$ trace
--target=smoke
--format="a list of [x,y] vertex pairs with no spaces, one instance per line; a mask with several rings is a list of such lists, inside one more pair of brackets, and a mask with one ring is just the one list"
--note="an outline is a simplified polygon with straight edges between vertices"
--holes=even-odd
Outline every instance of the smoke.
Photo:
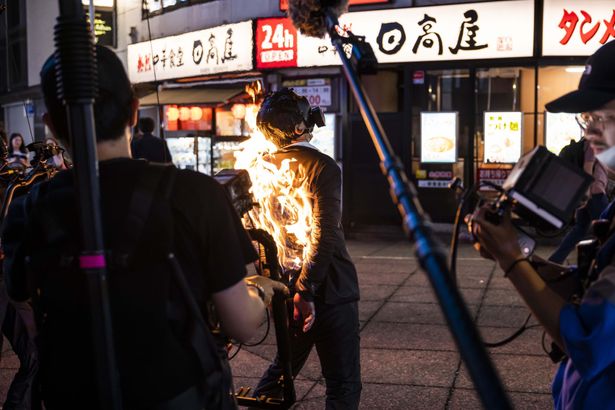
[[337,17],[347,11],[348,0],[289,0],[288,14],[294,25],[302,34],[313,37],[322,38],[327,34],[327,27],[325,17],[325,12],[332,13]]

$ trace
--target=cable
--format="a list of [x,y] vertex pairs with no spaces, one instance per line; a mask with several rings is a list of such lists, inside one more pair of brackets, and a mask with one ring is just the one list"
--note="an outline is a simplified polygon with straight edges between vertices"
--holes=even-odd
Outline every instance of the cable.
[[265,308],[266,314],[266,320],[267,326],[266,331],[262,339],[257,342],[253,343],[244,343],[241,345],[248,347],[253,347],[262,344],[267,338],[269,334],[270,330],[270,317],[269,310]]
[[[237,349],[234,354],[228,357],[229,362],[230,361],[234,359],[242,348],[242,346],[244,345],[240,344],[238,346],[237,344]],[[235,344],[232,345],[235,346]]]
[[505,345],[511,342],[524,333],[527,329],[540,326],[541,325],[537,325],[527,326],[529,321],[532,316],[531,312],[527,317],[522,326],[510,336],[502,340],[495,342],[484,342],[485,347],[500,347]]

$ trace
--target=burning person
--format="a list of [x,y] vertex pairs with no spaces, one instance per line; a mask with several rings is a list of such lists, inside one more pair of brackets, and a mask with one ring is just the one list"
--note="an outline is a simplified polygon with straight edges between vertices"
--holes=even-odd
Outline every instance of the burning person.
[[[297,241],[292,240],[303,236],[307,237],[302,256],[296,259],[296,270],[291,271],[291,282],[294,286],[292,317],[297,330],[291,336],[292,368],[294,376],[300,371],[315,345],[326,384],[326,409],[357,409],[361,393],[358,308],[359,292],[356,270],[347,250],[341,224],[341,171],[335,161],[310,144],[314,125],[324,126],[324,116],[319,107],[311,107],[306,98],[298,95],[291,89],[284,89],[266,96],[257,116],[257,126],[267,139],[279,149],[266,157],[267,161],[293,178],[292,186],[304,188],[306,200],[312,212],[305,233],[293,228],[283,246],[296,247]],[[277,358],[265,373],[254,394],[282,397],[281,377],[282,369]],[[282,203],[278,210],[270,215],[278,226],[292,227],[296,225],[295,221],[286,220],[289,214]],[[272,196],[284,198],[284,193]]]

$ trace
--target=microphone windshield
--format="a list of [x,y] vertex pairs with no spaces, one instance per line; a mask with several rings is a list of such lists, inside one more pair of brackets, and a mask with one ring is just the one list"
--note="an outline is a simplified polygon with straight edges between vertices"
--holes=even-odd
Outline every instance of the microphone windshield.
[[296,28],[303,34],[312,37],[322,38],[328,33],[325,15],[326,11],[338,17],[342,14],[347,11],[348,0],[289,0],[288,9],[288,14]]

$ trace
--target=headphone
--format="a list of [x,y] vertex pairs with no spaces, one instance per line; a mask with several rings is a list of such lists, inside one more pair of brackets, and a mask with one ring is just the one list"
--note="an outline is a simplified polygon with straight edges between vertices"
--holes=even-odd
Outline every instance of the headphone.
[[[287,145],[307,133],[311,133],[315,126],[321,127],[325,125],[325,120],[324,113],[320,107],[311,107],[307,98],[299,95],[292,89],[283,88],[282,90],[268,94],[262,104],[257,117],[257,125],[267,138],[273,141],[280,147]],[[302,121],[306,124],[306,129],[300,134],[295,133],[295,127]]]

